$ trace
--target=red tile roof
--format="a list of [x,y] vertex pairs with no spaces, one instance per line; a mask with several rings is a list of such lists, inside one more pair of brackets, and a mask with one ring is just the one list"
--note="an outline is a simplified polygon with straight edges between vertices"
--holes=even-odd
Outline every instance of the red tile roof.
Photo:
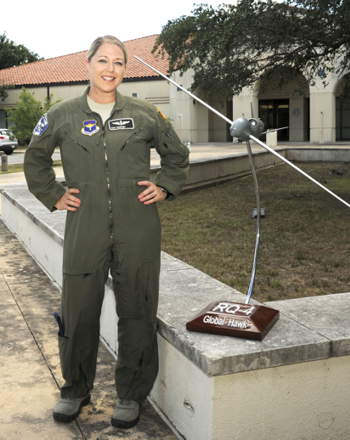
[[[89,75],[84,63],[87,55],[87,51],[80,52],[49,59],[34,62],[6,69],[0,70],[0,83],[19,85],[32,85],[60,83],[84,82],[89,80]],[[134,58],[135,54],[164,74],[168,73],[168,62],[160,56],[157,59],[151,52],[158,35],[154,35],[125,42],[128,52],[128,61],[124,77],[125,79],[146,78],[159,77],[158,74]]]

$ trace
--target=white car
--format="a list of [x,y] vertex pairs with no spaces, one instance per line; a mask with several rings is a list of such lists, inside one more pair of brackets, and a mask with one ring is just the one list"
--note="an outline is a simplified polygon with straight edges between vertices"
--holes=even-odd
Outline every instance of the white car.
[[8,129],[4,129],[0,128],[0,151],[4,151],[6,155],[11,155],[16,148],[18,147],[18,143],[17,139],[11,140],[10,137],[12,134],[10,130]]

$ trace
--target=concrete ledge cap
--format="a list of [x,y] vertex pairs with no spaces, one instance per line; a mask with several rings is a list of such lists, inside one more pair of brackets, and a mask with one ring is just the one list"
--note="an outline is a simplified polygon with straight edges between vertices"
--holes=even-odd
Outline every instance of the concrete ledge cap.
[[56,211],[52,213],[29,192],[26,184],[22,183],[23,184],[15,184],[7,185],[0,190],[4,197],[6,198],[24,214],[29,218],[50,236],[54,241],[63,246],[64,229],[65,223],[66,213],[62,211]]
[[[186,331],[186,323],[211,302],[223,300],[244,303],[245,295],[168,255],[164,255],[162,259],[161,284],[161,295],[158,314],[160,334],[200,368],[205,374],[212,376],[247,371],[327,358],[330,357],[330,340],[307,327],[286,316],[282,313],[279,320],[262,342],[224,336],[219,336]],[[251,302],[257,304],[255,300]]]
[[285,315],[308,328],[312,329],[318,333],[331,341],[331,350],[332,356],[343,356],[350,355],[350,327],[348,323],[350,314],[350,292],[346,293],[335,294],[324,296],[311,297],[281,301],[268,302],[266,305],[279,310]]

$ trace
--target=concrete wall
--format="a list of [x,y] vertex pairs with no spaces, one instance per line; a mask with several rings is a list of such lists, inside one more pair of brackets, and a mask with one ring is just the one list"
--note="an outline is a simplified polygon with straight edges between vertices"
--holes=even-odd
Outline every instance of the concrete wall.
[[[221,117],[210,111],[209,114],[209,142],[225,142],[233,139],[229,134],[229,129],[230,125],[223,119]],[[226,116],[228,112],[228,106],[232,104],[226,101],[224,102],[217,100],[209,100],[208,104],[218,112],[223,115]]]
[[335,76],[331,78],[330,82],[326,88],[324,88],[320,79],[319,78],[314,87],[310,87],[310,143],[318,144],[335,143],[336,135],[335,95],[334,90],[339,79]]
[[305,126],[307,122],[305,118],[306,112],[304,103],[305,101],[304,97],[291,97],[289,101],[289,140],[292,142],[301,142],[306,140]]
[[[49,86],[49,93],[53,95],[53,102],[59,99],[63,100],[80,96],[86,89],[87,85],[67,85],[63,86]],[[2,102],[0,102],[0,108],[11,107],[15,107],[22,89],[13,89],[8,91],[8,97]],[[35,99],[43,102],[47,96],[48,91],[48,87],[26,87],[27,91],[34,94],[33,95]]]
[[[184,143],[190,142],[195,143],[220,142],[226,142],[231,139],[228,134],[229,126],[227,122],[207,108],[207,107],[173,85],[170,85],[170,113],[173,120],[175,129]],[[193,93],[198,97],[220,113],[226,116],[231,113],[231,104],[226,101],[222,102],[219,100],[208,100]],[[193,71],[189,70],[182,76],[176,72],[172,75],[172,79],[178,84],[187,90],[191,87]]]
[[[243,154],[237,154],[230,157],[206,159],[191,162],[189,176],[184,189],[189,189],[207,186],[209,186],[235,178],[247,175],[251,173],[250,163],[247,154],[241,153]],[[272,154],[264,151],[253,152],[255,169],[263,169],[280,164],[282,161]],[[278,152],[283,156],[287,153],[283,150]]]
[[[173,85],[170,86],[170,113],[174,128],[182,141],[186,143],[189,142],[194,143],[198,142],[198,137],[197,133],[198,125],[198,121],[196,117],[196,113],[198,108],[197,104],[193,104],[193,99],[188,95]],[[181,86],[187,89],[191,86],[192,77],[191,72],[187,72],[182,78],[176,71],[172,76],[172,79]],[[202,114],[203,118],[200,122],[207,126],[206,115]],[[197,106],[197,108],[193,107]]]
[[191,143],[205,143],[209,142],[209,128],[210,110],[206,107],[200,103],[196,103],[196,112],[193,118],[192,118],[194,122],[196,130],[192,132]]
[[124,95],[128,96],[132,96],[136,93],[138,98],[143,99],[151,103],[160,108],[164,115],[171,118],[170,110],[169,83],[165,80],[157,80],[153,81],[146,81],[124,82],[119,86],[118,91]]
[[[163,412],[170,415],[170,420],[178,431],[187,439],[200,440],[241,440],[245,438],[255,438],[261,440],[347,440],[350,436],[350,426],[347,422],[350,395],[341,391],[350,383],[350,355],[329,359],[238,373],[208,377],[191,362],[163,338],[159,336],[159,345],[161,354],[159,377],[152,391],[152,397]],[[339,399],[334,397],[339,394]]]
[[258,90],[251,88],[243,88],[241,95],[235,95],[232,102],[233,110],[233,119],[234,121],[242,116],[248,119],[252,118],[251,107],[251,102],[253,106],[253,116],[257,118],[258,116]]

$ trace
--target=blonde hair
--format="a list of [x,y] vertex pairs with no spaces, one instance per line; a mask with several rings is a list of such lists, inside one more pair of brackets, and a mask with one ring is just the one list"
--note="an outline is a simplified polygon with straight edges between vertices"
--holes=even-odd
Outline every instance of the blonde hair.
[[110,35],[106,35],[106,36],[96,38],[91,45],[89,51],[88,49],[87,58],[88,62],[90,62],[92,57],[93,57],[101,45],[105,43],[109,43],[114,44],[120,47],[124,53],[125,63],[126,64],[128,59],[128,55],[127,50],[123,42],[118,39],[115,37]]

